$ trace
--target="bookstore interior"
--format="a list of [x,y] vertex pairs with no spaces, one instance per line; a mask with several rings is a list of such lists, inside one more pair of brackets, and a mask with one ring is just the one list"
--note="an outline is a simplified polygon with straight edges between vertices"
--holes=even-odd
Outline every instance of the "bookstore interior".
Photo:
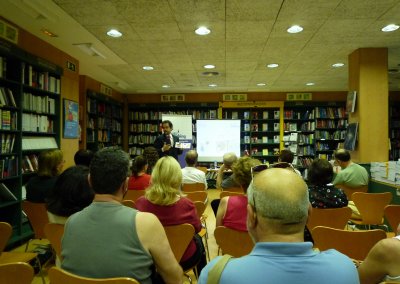
[[[376,16],[370,16],[367,21],[375,30],[365,36],[369,43],[333,45],[315,30],[307,36],[307,24],[304,33],[290,33],[284,28],[281,35],[273,34],[291,21],[279,20],[277,26],[269,31],[267,21],[262,29],[271,33],[271,42],[253,40],[239,26],[240,15],[235,15],[232,7],[225,15],[233,19],[224,21],[225,33],[217,22],[209,35],[196,35],[192,26],[196,24],[177,10],[175,17],[184,32],[175,27],[170,38],[164,39],[165,29],[160,32],[154,27],[132,29],[119,25],[129,36],[123,35],[117,45],[103,31],[107,25],[95,25],[97,19],[74,13],[71,9],[77,8],[62,1],[35,1],[39,8],[24,1],[16,1],[6,0],[3,7],[10,12],[0,16],[0,180],[0,220],[12,223],[14,231],[9,246],[25,240],[33,234],[21,214],[21,202],[24,198],[23,185],[38,169],[38,154],[45,149],[62,149],[68,166],[73,166],[73,154],[79,149],[97,150],[111,146],[120,147],[134,157],[143,153],[144,148],[151,146],[161,131],[160,122],[168,117],[174,124],[173,133],[179,136],[186,148],[196,149],[199,153],[199,164],[211,169],[222,162],[222,154],[234,151],[238,156],[249,155],[265,163],[275,163],[282,148],[289,148],[295,155],[294,164],[303,174],[314,158],[331,159],[335,149],[345,148],[351,151],[353,160],[368,167],[374,180],[388,185],[386,190],[395,190],[400,184],[400,82],[400,30],[393,30],[381,35],[384,24],[391,23],[389,16],[377,23]],[[251,37],[260,36],[261,22],[257,21],[259,25],[246,22],[252,30]],[[246,8],[238,6],[238,12],[245,18],[247,8],[260,17],[256,5]],[[106,8],[90,6],[95,4],[85,3],[88,12]],[[302,44],[307,54],[300,54],[299,49],[291,47]],[[30,11],[30,15],[17,16],[19,9]],[[305,66],[316,61],[323,62],[326,66]],[[299,8],[287,4],[284,9],[294,11]],[[314,32],[320,39],[312,48]],[[121,48],[133,45],[142,47],[132,50]],[[209,171],[208,178],[215,178],[216,171]],[[167,26],[176,25],[168,19],[166,11]],[[71,29],[60,28],[62,24],[70,25]],[[134,15],[145,21],[138,11]],[[393,12],[400,12],[399,3]],[[203,16],[210,9],[204,7]],[[358,11],[357,6],[348,10]],[[235,26],[239,36],[234,35]],[[379,9],[389,10],[382,5]]]

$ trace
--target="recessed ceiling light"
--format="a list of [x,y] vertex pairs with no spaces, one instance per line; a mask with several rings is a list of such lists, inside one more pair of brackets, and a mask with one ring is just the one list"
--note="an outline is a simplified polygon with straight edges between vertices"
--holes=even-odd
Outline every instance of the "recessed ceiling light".
[[260,86],[265,86],[267,84],[265,83],[258,83],[255,85]]
[[142,66],[143,70],[150,71],[150,70],[154,70],[154,67],[152,66],[143,66],[143,68]]
[[107,31],[107,35],[111,37],[117,38],[122,36],[122,33],[115,29],[110,29],[112,30]]
[[302,31],[303,31],[303,27],[302,27],[298,25],[294,25],[289,28],[287,30],[288,33],[298,33]]
[[41,31],[46,35],[50,37],[58,37],[58,35],[46,29],[42,29]]
[[170,88],[170,85],[165,84],[161,86],[163,87],[161,88]]
[[275,68],[279,66],[279,64],[273,63],[269,64],[266,66],[269,68]]
[[208,27],[202,26],[198,28],[195,31],[196,34],[201,35],[206,35],[210,33],[211,32],[210,29],[206,28]]
[[344,65],[344,63],[339,62],[331,65],[333,66],[331,67],[338,68],[345,66]]
[[394,24],[390,24],[386,26],[381,29],[382,32],[389,32],[394,31],[398,29],[399,29],[399,25]]
[[214,69],[215,67],[215,65],[209,64],[202,66],[206,69]]
[[316,84],[312,82],[311,82],[306,83],[307,86],[312,86]]
[[210,84],[207,86],[212,87],[217,87],[217,84]]

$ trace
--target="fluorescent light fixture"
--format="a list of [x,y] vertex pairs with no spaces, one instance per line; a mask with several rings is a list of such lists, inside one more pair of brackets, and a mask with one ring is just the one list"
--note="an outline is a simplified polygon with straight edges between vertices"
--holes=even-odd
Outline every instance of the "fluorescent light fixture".
[[207,86],[212,87],[217,87],[217,84],[210,84]]
[[206,69],[214,69],[215,67],[215,65],[209,64],[202,66]]
[[115,29],[110,29],[112,30],[107,31],[107,35],[111,37],[117,38],[122,36],[122,33]]
[[265,83],[258,83],[255,85],[260,86],[265,86],[267,84]]
[[80,43],[76,44],[72,44],[74,45],[81,49],[84,52],[89,55],[94,57],[98,56],[103,58],[105,59],[106,57],[96,49],[94,48],[92,43]]
[[287,30],[288,33],[298,33],[302,31],[303,31],[303,27],[302,27],[298,25],[294,25],[289,28]]
[[154,70],[154,67],[152,66],[143,66],[142,69],[148,71]]
[[307,86],[312,86],[316,84],[312,82],[311,82],[306,83]]
[[342,67],[346,64],[339,62],[331,65],[333,66],[331,67],[338,68]]
[[381,29],[382,32],[389,32],[394,31],[398,29],[399,29],[399,25],[394,24],[390,24],[386,26]]
[[166,84],[162,85],[162,88],[170,88],[170,85]]
[[276,68],[280,65],[279,64],[273,63],[269,64],[266,66],[269,68]]
[[211,32],[210,29],[206,28],[208,27],[202,26],[198,28],[195,31],[196,34],[199,35],[207,35]]

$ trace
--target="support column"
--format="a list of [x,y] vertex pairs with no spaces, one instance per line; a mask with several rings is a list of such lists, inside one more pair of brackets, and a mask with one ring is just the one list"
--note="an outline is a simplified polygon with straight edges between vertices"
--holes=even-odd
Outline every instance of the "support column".
[[362,48],[356,50],[349,55],[349,91],[357,91],[356,106],[355,112],[349,115],[349,123],[354,122],[359,122],[357,149],[351,153],[353,160],[358,163],[365,163],[381,161],[387,161],[389,156],[388,115],[388,53],[387,48]]

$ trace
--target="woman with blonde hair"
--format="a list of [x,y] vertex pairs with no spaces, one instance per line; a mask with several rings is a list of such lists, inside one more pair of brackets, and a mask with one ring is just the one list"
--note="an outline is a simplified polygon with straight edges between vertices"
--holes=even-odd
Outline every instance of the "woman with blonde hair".
[[[151,177],[151,184],[146,190],[145,196],[139,198],[136,202],[136,208],[140,211],[153,213],[158,217],[163,226],[168,226],[188,223],[194,226],[196,233],[201,230],[201,223],[199,217],[197,216],[196,209],[192,201],[186,198],[179,189],[182,183],[182,173],[180,165],[173,157],[165,156],[157,161],[153,169]],[[199,273],[206,263],[205,252],[201,238],[196,234],[182,257],[180,264],[184,271],[189,269],[196,265]]]

